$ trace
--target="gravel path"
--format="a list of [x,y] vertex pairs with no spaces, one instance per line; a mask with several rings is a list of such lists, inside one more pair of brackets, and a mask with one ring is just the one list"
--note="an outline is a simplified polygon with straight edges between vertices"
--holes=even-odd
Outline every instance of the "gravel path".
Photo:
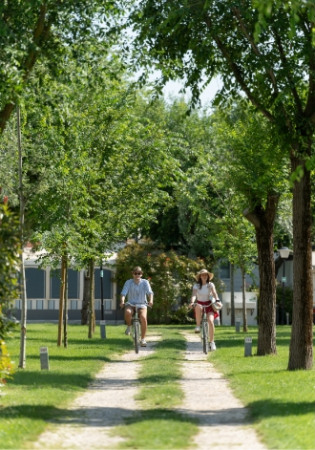
[[200,431],[194,440],[195,448],[200,449],[206,449],[213,448],[216,450],[224,450],[237,448],[238,450],[245,449],[258,450],[267,448],[260,443],[255,432],[251,427],[247,426],[247,411],[243,404],[234,396],[227,382],[220,373],[216,371],[211,363],[207,361],[207,355],[203,354],[201,350],[201,342],[199,336],[191,333],[185,333],[187,343],[187,347],[185,361],[183,365],[183,377],[181,383],[185,396],[184,402],[180,410],[183,413],[195,418],[199,421]]
[[[39,449],[100,449],[112,449],[123,440],[119,437],[111,435],[112,427],[123,424],[125,418],[130,417],[139,406],[134,399],[138,388],[137,375],[139,357],[146,356],[154,351],[154,346],[159,337],[150,335],[147,348],[141,348],[137,356],[133,350],[105,365],[85,393],[76,399],[69,410],[69,416],[58,423],[50,425],[49,430],[44,432],[32,448]],[[183,366],[183,378],[181,382],[185,395],[184,403],[178,411],[198,419],[201,430],[190,447],[197,449],[207,449],[226,450],[230,448],[259,450],[265,448],[258,440],[256,434],[246,423],[246,410],[240,402],[233,396],[226,380],[211,365],[201,351],[200,338],[192,333],[186,333],[187,349]]]

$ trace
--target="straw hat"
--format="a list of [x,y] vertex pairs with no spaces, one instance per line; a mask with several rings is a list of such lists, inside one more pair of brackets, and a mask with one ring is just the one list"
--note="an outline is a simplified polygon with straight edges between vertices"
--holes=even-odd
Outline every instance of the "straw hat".
[[200,278],[202,274],[208,274],[209,278],[209,281],[213,279],[214,275],[214,274],[205,269],[202,269],[196,274],[195,279],[198,281],[200,281]]

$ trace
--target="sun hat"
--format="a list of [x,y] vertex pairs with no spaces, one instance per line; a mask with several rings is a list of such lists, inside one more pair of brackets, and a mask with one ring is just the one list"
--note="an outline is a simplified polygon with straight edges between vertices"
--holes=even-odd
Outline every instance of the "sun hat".
[[213,280],[212,279],[214,276],[214,274],[210,272],[206,269],[202,269],[196,274],[195,279],[198,281],[200,281],[200,278],[202,274],[208,274],[209,276],[209,280]]

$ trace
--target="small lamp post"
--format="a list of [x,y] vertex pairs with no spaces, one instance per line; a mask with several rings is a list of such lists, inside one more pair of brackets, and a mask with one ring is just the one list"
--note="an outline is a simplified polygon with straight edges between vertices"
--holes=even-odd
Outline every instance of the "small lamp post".
[[101,261],[100,268],[100,276],[101,300],[101,313],[100,328],[101,338],[104,339],[106,338],[106,323],[104,317],[104,307],[103,288],[103,278],[104,274],[102,264],[102,262]]
[[286,247],[284,247],[278,250],[280,257],[282,260],[283,269],[282,282],[282,294],[281,307],[280,312],[281,310],[280,320],[280,324],[283,325],[285,324],[285,285],[286,281],[285,270],[285,261],[289,259],[290,254],[291,250]]

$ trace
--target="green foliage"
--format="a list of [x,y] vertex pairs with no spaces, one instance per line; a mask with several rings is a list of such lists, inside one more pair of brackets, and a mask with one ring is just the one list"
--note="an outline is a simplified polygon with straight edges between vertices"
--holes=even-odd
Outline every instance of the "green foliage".
[[179,321],[181,317],[184,323],[189,320],[188,315],[188,309],[183,305],[188,303],[190,299],[195,275],[197,271],[204,267],[204,261],[200,259],[192,259],[177,254],[173,251],[165,251],[161,248],[157,248],[150,242],[142,244],[129,244],[119,252],[116,265],[117,269],[116,278],[119,287],[122,288],[124,282],[131,277],[131,272],[134,267],[139,265],[142,269],[144,273],[143,278],[148,279],[154,293],[154,304],[153,309],[148,313],[149,321],[156,323],[168,323],[171,321]]
[[292,319],[293,299],[293,291],[291,287],[287,286],[283,287],[283,286],[278,285],[276,289],[276,301],[278,309],[284,306],[285,313],[289,313],[290,320]]
[[19,296],[18,273],[18,267],[20,251],[20,246],[18,222],[17,217],[11,212],[7,202],[3,203],[0,203],[0,340],[5,339],[6,334],[9,330],[11,325],[5,318],[2,312],[3,308],[9,308],[10,303]]
[[[0,15],[2,19],[0,23],[0,42],[2,53],[0,68],[0,131],[2,132],[13,110],[12,106],[23,91],[29,80],[30,75],[38,62],[44,63],[53,75],[59,74],[63,69],[62,62],[70,47],[75,48],[79,44],[97,38],[102,38],[103,49],[112,42],[113,33],[105,35],[108,30],[109,21],[112,26],[115,18],[121,12],[116,6],[114,1],[91,0],[59,2],[50,1],[46,2],[35,0],[26,4],[18,0],[13,0],[9,2],[5,1],[0,3]],[[79,51],[77,55],[79,61]]]
[[[1,340],[0,341],[0,389],[5,385],[8,379],[11,379],[15,371],[15,370],[6,346],[5,341]],[[0,395],[1,395],[1,391],[0,391]],[[1,307],[0,310],[1,312]]]

